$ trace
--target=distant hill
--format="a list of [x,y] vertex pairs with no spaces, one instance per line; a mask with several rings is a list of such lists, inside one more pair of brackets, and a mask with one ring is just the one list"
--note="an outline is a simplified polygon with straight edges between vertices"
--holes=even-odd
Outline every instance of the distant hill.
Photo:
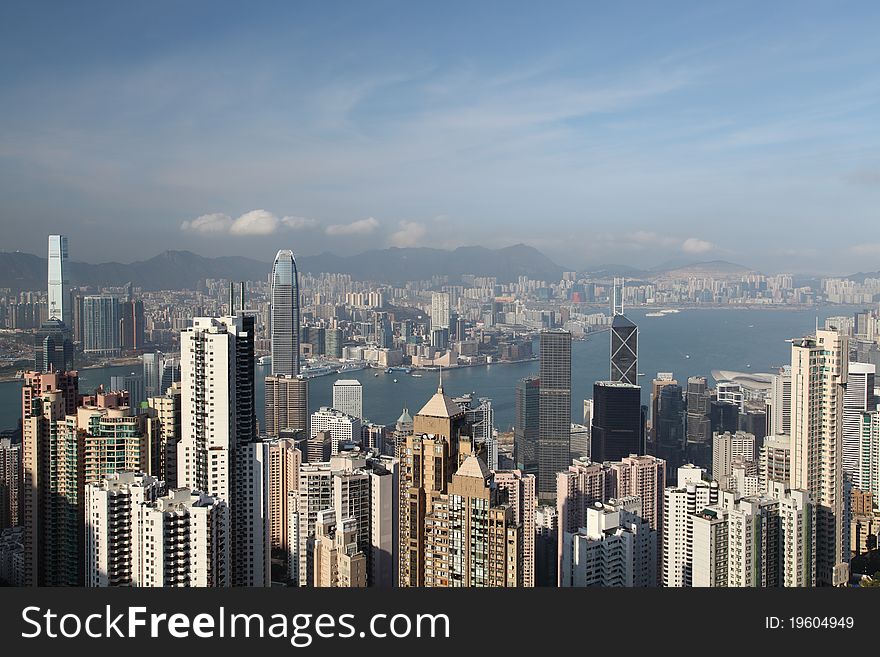
[[744,266],[726,261],[716,260],[714,261],[700,262],[665,270],[653,271],[651,277],[655,279],[670,278],[709,277],[717,279],[732,278],[738,278],[743,275],[756,271]]
[[[551,281],[558,281],[564,271],[538,250],[521,244],[495,250],[482,247],[461,247],[452,251],[424,248],[393,248],[369,251],[355,256],[339,256],[331,253],[297,257],[298,271],[312,273],[333,272],[349,274],[356,279],[395,283],[444,275],[454,279],[463,274],[495,276],[502,282],[514,281],[520,275]],[[114,262],[93,264],[71,261],[68,266],[71,285],[121,285],[128,282],[147,290],[170,289],[190,289],[206,278],[243,280],[265,280],[271,271],[271,263],[238,256],[207,258],[188,251],[167,251],[149,259],[128,264]],[[0,288],[10,288],[16,291],[44,289],[46,285],[47,262],[45,258],[21,252],[0,252]]]

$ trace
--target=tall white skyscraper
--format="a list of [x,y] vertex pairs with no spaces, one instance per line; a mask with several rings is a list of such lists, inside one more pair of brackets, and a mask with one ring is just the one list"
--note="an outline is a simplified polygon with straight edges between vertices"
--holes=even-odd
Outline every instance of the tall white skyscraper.
[[86,548],[86,585],[92,587],[123,586],[152,587],[220,587],[229,585],[229,567],[230,539],[228,531],[228,509],[226,503],[210,496],[184,488],[172,490],[166,496],[160,496],[161,482],[143,473],[123,472],[85,486]]
[[719,498],[719,489],[716,482],[709,482],[704,479],[705,471],[693,465],[686,465],[677,470],[677,486],[665,489],[664,499],[664,512],[662,534],[662,586],[667,587],[693,587],[694,563],[694,544],[691,532],[693,516],[705,507],[716,504]]
[[254,402],[253,343],[254,317],[240,312],[235,316],[217,318],[195,317],[192,326],[181,332],[181,436],[177,451],[178,484],[225,502],[229,508],[229,534],[232,538],[230,552],[230,584],[234,586],[268,586],[269,538],[266,520],[268,505],[268,448],[257,440]]
[[68,294],[69,282],[67,269],[68,249],[68,238],[63,235],[50,235],[48,239],[48,319],[54,319],[62,321],[69,330],[72,326],[71,319],[71,306]]
[[808,492],[817,509],[816,556],[816,579],[819,586],[842,585],[849,580],[849,530],[847,488],[844,481],[842,441],[844,394],[847,383],[849,346],[847,337],[835,331],[820,330],[814,335],[794,340],[792,344],[791,389],[792,487]]
[[[871,418],[869,414],[877,410],[877,404],[874,393],[875,377],[876,368],[874,364],[852,362],[848,363],[848,373],[843,408],[843,472],[851,478],[852,484],[863,490],[869,490],[868,481],[863,482],[863,471],[860,467],[863,452],[870,453],[871,431]],[[867,449],[862,448],[866,442]],[[865,475],[870,471],[866,469]]]
[[450,295],[446,292],[432,292],[431,320],[431,328],[449,328],[450,324]]
[[272,374],[295,375],[300,374],[300,301],[298,275],[294,255],[291,250],[279,250],[273,263],[270,320],[271,342]]
[[778,374],[773,375],[770,395],[768,401],[768,411],[767,415],[768,427],[768,435],[783,434],[791,434],[791,367],[787,365],[782,368]]
[[333,408],[356,418],[363,419],[363,397],[362,386],[359,380],[352,379],[339,379],[333,383]]

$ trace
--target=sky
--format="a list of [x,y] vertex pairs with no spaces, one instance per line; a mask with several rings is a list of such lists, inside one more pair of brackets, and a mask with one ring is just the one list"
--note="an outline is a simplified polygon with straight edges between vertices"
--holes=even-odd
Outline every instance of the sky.
[[141,260],[168,249],[188,249],[204,255],[242,255],[269,261],[280,247],[308,256],[326,251],[346,255],[388,246],[533,245],[568,269],[618,264],[639,268],[721,259],[771,272],[846,273],[880,269],[880,6],[878,2],[454,2],[373,2],[4,2],[0,16],[0,250],[45,253],[47,233],[68,233],[72,259],[92,262]]

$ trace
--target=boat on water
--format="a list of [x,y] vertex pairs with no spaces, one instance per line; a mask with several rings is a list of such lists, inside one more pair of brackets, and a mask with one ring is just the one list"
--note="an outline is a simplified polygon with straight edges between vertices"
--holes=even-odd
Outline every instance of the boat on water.
[[411,376],[416,377],[421,377],[424,375],[420,373],[412,373]]
[[309,367],[302,370],[301,376],[308,379],[337,373],[342,370],[326,365],[321,366]]
[[646,317],[663,317],[665,313],[661,312],[648,312],[650,313],[646,313]]
[[397,383],[398,381],[395,377],[393,380],[393,383]]
[[271,355],[266,355],[258,358],[257,361],[258,365],[263,366],[268,366],[272,364],[272,359]]

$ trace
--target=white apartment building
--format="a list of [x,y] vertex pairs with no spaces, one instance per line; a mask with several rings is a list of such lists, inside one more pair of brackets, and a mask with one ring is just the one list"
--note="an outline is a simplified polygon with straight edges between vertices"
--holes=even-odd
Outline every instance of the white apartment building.
[[161,483],[146,474],[125,472],[112,475],[101,481],[86,486],[86,582],[88,586],[189,587],[216,587],[229,585],[229,561],[228,508],[224,501],[187,489],[175,489],[160,497]]

